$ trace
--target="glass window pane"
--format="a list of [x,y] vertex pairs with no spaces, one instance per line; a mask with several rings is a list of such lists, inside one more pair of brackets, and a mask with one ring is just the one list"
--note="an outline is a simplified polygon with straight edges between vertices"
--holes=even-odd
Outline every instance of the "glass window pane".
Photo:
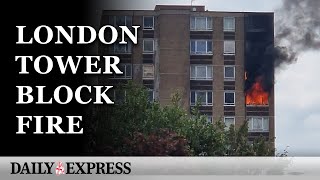
[[115,16],[109,16],[108,21],[110,22],[107,22],[111,25],[114,25],[115,22],[114,21]]
[[247,119],[249,120],[248,123],[248,130],[250,131],[254,130],[252,128],[253,121],[252,123],[253,119],[251,118]]
[[211,17],[207,17],[207,29],[210,30],[212,29],[212,18]]
[[264,118],[263,123],[263,130],[265,131],[269,131],[269,118]]
[[132,47],[132,43],[129,41],[126,46],[126,52],[131,53]]
[[191,53],[195,53],[196,49],[195,51],[195,41],[193,39],[191,42]]
[[208,115],[207,116],[207,122],[211,124],[212,124],[213,120],[212,121],[213,117]]
[[203,105],[206,104],[206,92],[200,91],[201,92],[197,92],[197,97],[196,95],[197,101],[201,102],[199,103]]
[[208,92],[207,93],[207,101],[210,106],[212,103],[212,92],[210,91]]
[[197,41],[197,45],[196,43],[197,47],[196,48],[198,49],[196,50],[198,53],[205,54],[206,52],[206,41]]
[[119,70],[124,74],[115,74],[116,77],[120,78],[125,76],[126,72],[126,66],[123,64],[119,64],[118,69],[119,67]]
[[148,100],[149,102],[153,102],[154,100],[154,91],[153,90],[149,90],[148,93]]
[[225,104],[234,104],[234,93],[232,92],[226,92],[225,95]]
[[225,125],[227,130],[229,130],[231,125],[234,125],[234,118],[232,117],[225,117],[224,122],[225,120]]
[[234,67],[228,66],[226,66],[225,69],[225,78],[235,78],[234,75],[234,69],[235,71]]
[[262,130],[263,129],[262,126],[262,118],[254,118],[253,121],[253,130]]
[[224,31],[234,31],[235,29],[235,18],[231,17],[225,17],[224,20]]
[[207,41],[207,53],[213,54],[212,53],[212,41]]
[[191,91],[191,99],[190,97],[191,101],[191,104],[194,105],[195,103],[195,92],[193,91]]
[[150,17],[144,17],[144,28],[147,29],[153,29],[154,25],[153,18],[152,16]]
[[126,67],[126,77],[128,78],[132,77],[132,68],[131,64],[127,64]]
[[195,17],[191,17],[190,20],[190,29],[193,30],[195,29]]
[[126,26],[127,26],[131,27],[132,25],[132,17],[130,16],[125,16],[126,18]]
[[116,16],[116,25],[119,26],[125,26],[126,25],[125,22],[125,16]]
[[191,78],[196,78],[195,70],[196,66],[191,66]]
[[153,40],[144,40],[143,43],[143,51],[146,52],[153,52]]
[[213,70],[213,67],[211,66],[207,66],[207,77],[208,79],[212,79],[213,75],[213,71],[212,73]]
[[224,41],[224,54],[235,54],[235,41]]
[[126,52],[126,45],[122,44],[124,45],[115,43],[114,45],[114,49],[116,53],[122,53]]
[[206,78],[206,66],[197,66],[196,69],[196,77],[198,78],[202,78],[200,79]]
[[205,30],[206,28],[206,18],[204,17],[197,17],[196,20],[196,29],[199,30]]

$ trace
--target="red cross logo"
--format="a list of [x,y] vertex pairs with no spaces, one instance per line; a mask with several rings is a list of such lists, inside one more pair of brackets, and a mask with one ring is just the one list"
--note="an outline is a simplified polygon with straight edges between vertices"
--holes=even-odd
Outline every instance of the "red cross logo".
[[61,161],[59,162],[58,163],[58,164],[56,168],[56,175],[58,175],[58,176],[62,174],[65,174],[63,165]]

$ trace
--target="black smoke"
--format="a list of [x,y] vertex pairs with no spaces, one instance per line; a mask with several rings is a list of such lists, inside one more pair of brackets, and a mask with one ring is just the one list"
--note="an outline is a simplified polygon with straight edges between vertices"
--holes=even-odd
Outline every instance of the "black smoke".
[[[247,73],[247,78],[245,86],[245,92],[248,92],[256,81],[260,80],[265,91],[270,92],[274,84],[274,74],[275,70],[287,65],[291,64],[297,61],[300,54],[307,51],[320,50],[320,0],[283,0],[282,7],[276,10],[274,16],[274,21],[270,15],[249,14],[246,21],[246,58],[245,69]],[[274,29],[276,33],[272,34]]]
[[275,49],[275,68],[277,68],[284,64],[290,64],[298,60],[299,54],[306,51],[316,50],[320,50],[320,0],[283,0],[283,4],[281,8],[275,11],[275,32],[276,30],[275,41],[276,46]]

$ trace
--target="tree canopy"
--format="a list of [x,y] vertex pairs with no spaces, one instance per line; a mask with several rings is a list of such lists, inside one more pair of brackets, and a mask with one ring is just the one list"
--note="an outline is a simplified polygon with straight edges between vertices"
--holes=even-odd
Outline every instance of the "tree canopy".
[[248,126],[246,121],[241,127],[235,128],[233,125],[227,130],[224,123],[221,119],[215,119],[213,123],[207,123],[207,117],[200,113],[197,106],[192,109],[191,113],[184,109],[181,104],[181,100],[178,93],[172,94],[172,101],[170,105],[162,106],[156,101],[152,102],[148,101],[148,93],[147,89],[140,85],[131,82],[123,85],[117,89],[116,94],[120,92],[126,97],[119,96],[114,106],[101,107],[95,114],[90,114],[91,120],[88,125],[89,127],[88,145],[87,152],[102,155],[123,155],[133,156],[137,155],[154,156],[273,156],[275,151],[272,145],[261,136],[255,139],[252,143],[248,143]]

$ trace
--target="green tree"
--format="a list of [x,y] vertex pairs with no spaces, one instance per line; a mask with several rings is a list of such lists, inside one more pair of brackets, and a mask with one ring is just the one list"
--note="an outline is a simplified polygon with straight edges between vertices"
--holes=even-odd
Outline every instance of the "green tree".
[[274,151],[271,145],[261,137],[257,138],[252,144],[248,144],[248,132],[247,123],[245,123],[239,128],[234,128],[232,125],[229,130],[225,130],[225,126],[221,119],[215,120],[214,124],[208,123],[206,116],[201,115],[197,105],[190,113],[183,108],[181,104],[181,99],[178,93],[173,94],[171,104],[166,106],[162,106],[157,102],[148,102],[148,91],[142,86],[130,82],[121,86],[116,90],[119,92],[125,92],[125,97],[119,99],[114,106],[101,107],[98,113],[89,115],[93,118],[88,125],[90,130],[88,142],[88,152],[93,154],[110,155],[149,155],[174,156],[181,155],[185,156],[189,155],[198,156],[267,156],[274,155]]

